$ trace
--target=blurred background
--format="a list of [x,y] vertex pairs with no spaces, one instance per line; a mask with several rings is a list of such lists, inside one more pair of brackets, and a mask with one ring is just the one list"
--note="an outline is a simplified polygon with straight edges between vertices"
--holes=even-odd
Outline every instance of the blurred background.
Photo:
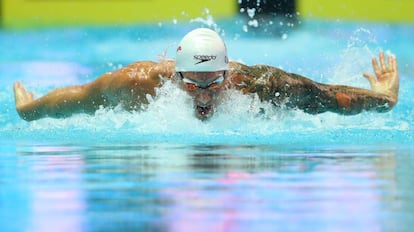
[[186,22],[207,13],[216,19],[232,19],[236,16],[246,17],[247,22],[246,26],[252,28],[271,26],[268,19],[276,17],[294,20],[298,18],[337,19],[362,20],[396,22],[414,22],[414,17],[411,11],[414,5],[414,1],[408,0],[367,0],[363,1],[353,0],[332,1],[328,0],[206,0],[195,0],[191,1],[183,0],[106,0],[102,1],[92,0],[56,0],[52,1],[44,0],[0,0],[0,18],[2,28],[9,29],[52,26],[85,25],[125,25],[141,23]]

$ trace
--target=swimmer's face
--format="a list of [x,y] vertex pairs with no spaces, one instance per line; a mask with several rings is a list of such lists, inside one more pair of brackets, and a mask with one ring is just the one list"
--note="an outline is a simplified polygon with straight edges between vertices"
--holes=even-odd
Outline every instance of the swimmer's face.
[[177,73],[181,88],[189,94],[193,99],[193,103],[195,111],[195,116],[201,120],[205,120],[209,118],[214,114],[215,108],[219,101],[219,97],[225,88],[225,84],[224,83],[227,75],[227,71],[219,71],[217,72],[181,72]]

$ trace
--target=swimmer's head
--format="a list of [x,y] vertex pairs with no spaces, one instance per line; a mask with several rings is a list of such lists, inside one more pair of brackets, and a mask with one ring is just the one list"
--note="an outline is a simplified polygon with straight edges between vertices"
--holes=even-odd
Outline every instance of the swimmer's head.
[[213,30],[205,28],[200,28],[192,31],[185,35],[177,47],[175,72],[213,72],[227,70],[229,69],[227,51],[225,44],[218,34]]

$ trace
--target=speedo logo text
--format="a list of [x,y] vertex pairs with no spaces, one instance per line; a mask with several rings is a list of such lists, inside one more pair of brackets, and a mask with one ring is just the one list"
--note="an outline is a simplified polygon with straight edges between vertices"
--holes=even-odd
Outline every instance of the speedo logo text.
[[206,62],[213,60],[215,60],[217,56],[213,55],[195,55],[192,57],[196,60],[197,60],[199,61],[194,64],[198,64]]

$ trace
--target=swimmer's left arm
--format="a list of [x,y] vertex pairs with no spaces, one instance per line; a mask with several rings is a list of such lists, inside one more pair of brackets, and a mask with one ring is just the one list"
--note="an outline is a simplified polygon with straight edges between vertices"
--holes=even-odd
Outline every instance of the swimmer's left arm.
[[372,64],[375,76],[368,73],[364,73],[363,76],[368,79],[371,86],[371,90],[364,89],[345,86],[325,85],[321,85],[321,90],[328,94],[328,99],[337,104],[332,104],[327,110],[338,113],[352,115],[364,111],[369,111],[386,112],[392,109],[398,103],[399,82],[399,78],[396,58],[390,54],[388,57],[388,62],[385,61],[385,57],[382,51],[379,56],[379,65],[376,58],[372,58]]
[[268,66],[263,66],[243,67],[242,69],[247,76],[256,77],[249,80],[249,87],[243,89],[244,92],[248,92],[257,93],[262,101],[269,101],[278,106],[284,106],[290,108],[297,108],[311,114],[322,113],[328,111],[346,115],[351,115],[370,110],[380,112],[385,112],[391,110],[398,101],[399,77],[398,79],[397,63],[395,57],[389,56],[387,64],[383,53],[380,53],[380,64],[379,66],[376,57],[372,60],[375,76],[365,73],[364,75],[369,81],[372,89],[370,90],[348,86],[334,85],[329,85],[318,83],[300,75],[287,73],[279,69]]

